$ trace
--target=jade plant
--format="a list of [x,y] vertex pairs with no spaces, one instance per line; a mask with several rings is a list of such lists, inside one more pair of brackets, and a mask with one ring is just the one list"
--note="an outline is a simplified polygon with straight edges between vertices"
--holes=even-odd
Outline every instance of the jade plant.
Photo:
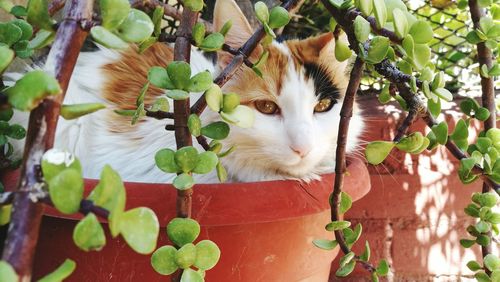
[[[19,241],[12,238],[28,236],[26,226],[39,226],[43,210],[37,209],[34,216],[24,217],[25,212],[42,204],[51,205],[64,214],[84,214],[73,231],[73,242],[84,251],[99,251],[106,243],[105,231],[98,218],[107,219],[112,237],[122,236],[134,251],[151,256],[151,267],[161,275],[172,275],[173,281],[203,281],[205,273],[216,265],[221,255],[217,243],[209,240],[196,241],[200,233],[200,224],[191,218],[191,196],[196,185],[193,174],[205,174],[215,170],[221,182],[227,180],[227,172],[219,160],[238,148],[222,148],[220,141],[228,136],[231,124],[244,128],[251,127],[254,119],[252,110],[240,103],[238,93],[223,93],[221,88],[242,64],[253,69],[257,76],[262,76],[260,69],[269,55],[265,50],[257,61],[251,62],[248,56],[259,43],[265,48],[276,36],[277,31],[291,21],[288,11],[300,1],[290,0],[270,9],[262,2],[255,3],[255,14],[261,26],[247,42],[238,49],[225,44],[225,36],[232,26],[230,21],[216,32],[202,20],[195,21],[205,5],[203,0],[182,0],[183,9],[177,31],[178,36],[166,33],[162,25],[165,15],[171,16],[172,7],[160,2],[148,7],[143,1],[99,0],[99,17],[92,18],[93,1],[66,1],[29,0],[27,7],[15,6],[8,0],[0,0],[0,7],[17,18],[0,24],[0,74],[4,73],[15,58],[29,58],[36,51],[52,44],[48,59],[54,66],[52,70],[28,72],[12,86],[6,87],[1,79],[0,141],[2,169],[21,166],[21,183],[16,192],[3,192],[0,201],[0,224],[11,224],[0,266],[0,281],[15,281],[30,277],[34,246],[29,239]],[[475,193],[464,213],[478,219],[477,223],[466,228],[471,237],[459,241],[465,247],[482,246],[483,262],[472,261],[467,264],[479,281],[497,281],[500,276],[500,259],[491,252],[492,238],[499,233],[500,214],[495,211],[500,191],[500,132],[496,127],[496,108],[493,89],[493,77],[500,73],[500,68],[493,59],[500,37],[500,8],[494,1],[460,0],[457,6],[469,9],[474,26],[466,38],[472,44],[477,44],[479,65],[478,70],[483,88],[481,105],[470,97],[459,104],[464,116],[450,133],[447,123],[435,121],[441,115],[441,101],[450,101],[454,98],[446,86],[446,74],[436,71],[431,59],[430,43],[433,38],[433,30],[428,22],[415,18],[401,0],[320,0],[331,16],[329,25],[336,39],[344,32],[349,43],[337,39],[334,51],[338,61],[350,60],[355,54],[354,63],[342,108],[337,147],[335,184],[330,198],[331,220],[324,228],[334,233],[335,239],[316,238],[312,243],[323,250],[331,250],[339,246],[343,254],[336,275],[342,277],[349,275],[358,263],[368,270],[374,282],[389,273],[390,267],[385,259],[375,265],[370,262],[370,242],[365,242],[364,252],[357,254],[351,250],[362,234],[362,224],[351,227],[350,221],[340,219],[352,206],[352,199],[342,189],[346,165],[345,155],[346,139],[354,99],[365,68],[378,73],[386,82],[377,97],[383,105],[394,99],[407,113],[393,140],[374,141],[367,145],[365,153],[368,163],[381,164],[393,149],[415,154],[445,145],[460,162],[458,174],[463,183],[484,182],[482,193]],[[167,66],[155,66],[148,71],[148,81],[138,95],[135,110],[117,109],[116,114],[131,116],[133,125],[145,116],[170,120],[187,126],[166,126],[166,130],[175,130],[177,150],[161,149],[152,157],[161,171],[177,174],[173,182],[178,199],[188,204],[177,206],[177,216],[167,224],[166,232],[172,245],[156,247],[160,230],[156,214],[145,206],[125,211],[126,197],[124,186],[118,173],[109,166],[103,168],[99,182],[88,196],[84,197],[82,169],[77,157],[52,147],[58,114],[67,119],[74,119],[106,107],[100,103],[61,105],[78,54],[87,35],[99,44],[112,49],[124,49],[134,43],[140,53],[157,42],[175,42],[174,60]],[[215,78],[207,71],[193,75],[187,56],[192,45],[207,52],[222,51],[234,55],[233,61]],[[9,123],[14,110],[30,111],[33,124],[46,122],[45,130],[31,124],[27,132],[19,125]],[[60,267],[39,281],[60,281],[69,276],[78,265],[68,259]],[[27,146],[23,161],[11,159],[13,148],[8,138],[18,139],[26,137]],[[473,119],[483,122],[484,128],[475,142],[469,143],[469,127]],[[166,92],[149,105],[145,103],[145,96],[150,85],[162,89]],[[219,120],[204,125],[199,117],[206,107],[218,114]],[[421,117],[430,128],[429,133],[409,132],[409,127]],[[66,4],[66,14],[60,23],[53,19],[53,14]],[[191,91],[204,93],[192,106],[188,107]],[[200,152],[192,146],[192,136],[205,150]],[[175,101],[172,108],[167,97]]]

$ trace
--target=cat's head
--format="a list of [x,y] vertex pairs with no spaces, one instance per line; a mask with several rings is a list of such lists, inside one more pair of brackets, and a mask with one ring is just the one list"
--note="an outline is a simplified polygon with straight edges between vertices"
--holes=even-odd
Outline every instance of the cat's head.
[[[256,118],[253,127],[249,129],[231,128],[231,133],[226,142],[237,145],[237,151],[225,161],[240,181],[251,181],[272,178],[275,173],[285,177],[310,178],[316,174],[324,172],[325,164],[331,171],[334,160],[341,106],[348,81],[346,74],[347,61],[338,62],[334,56],[335,41],[332,32],[318,36],[302,40],[290,40],[282,42],[274,42],[268,47],[269,57],[266,63],[261,69],[263,77],[258,77],[249,67],[242,67],[230,81],[223,88],[225,92],[235,92],[240,95],[242,103],[254,109]],[[218,31],[227,20],[232,20],[232,27],[226,37],[226,43],[234,47],[239,47],[254,33],[247,20],[233,0],[217,0],[214,12],[214,29]],[[347,146],[348,151],[355,150],[363,124],[356,106],[349,130]],[[230,54],[222,52],[218,54],[218,63],[222,69],[233,59]],[[260,45],[252,54],[250,60],[255,62],[264,50]],[[336,40],[346,40],[342,37]]]

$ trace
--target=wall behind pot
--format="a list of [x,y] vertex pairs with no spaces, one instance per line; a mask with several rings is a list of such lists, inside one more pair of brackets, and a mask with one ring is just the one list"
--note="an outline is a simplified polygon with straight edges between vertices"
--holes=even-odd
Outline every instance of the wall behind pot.
[[[370,242],[373,262],[381,258],[387,258],[392,267],[393,275],[388,277],[388,281],[456,281],[460,279],[472,279],[472,274],[465,265],[468,261],[480,257],[480,248],[464,249],[459,243],[460,239],[468,237],[465,228],[474,221],[463,213],[463,209],[469,202],[472,193],[481,190],[481,183],[477,182],[471,185],[463,185],[454,171],[458,168],[458,161],[442,147],[430,153],[415,156],[394,150],[382,165],[369,166],[372,188],[368,195],[354,204],[352,209],[345,216],[355,224],[360,221],[363,226],[363,234],[354,249],[358,254],[363,251],[365,239]],[[383,110],[375,99],[365,96],[360,102],[365,111],[367,126],[363,139],[368,141],[392,139],[401,116],[398,105],[392,105]],[[451,131],[460,116],[453,104],[444,111]],[[357,268],[346,281],[369,281],[365,270]],[[429,131],[423,122],[419,122],[410,129],[427,133]],[[330,281],[338,281],[334,274],[338,266],[339,255],[332,265],[332,273]],[[477,129],[480,124],[474,124]]]

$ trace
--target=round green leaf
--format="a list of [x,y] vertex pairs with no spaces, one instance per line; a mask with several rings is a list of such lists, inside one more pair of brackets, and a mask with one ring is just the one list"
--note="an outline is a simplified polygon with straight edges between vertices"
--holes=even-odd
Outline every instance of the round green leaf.
[[207,103],[207,105],[211,110],[215,112],[219,112],[222,106],[223,94],[221,89],[220,88],[217,84],[212,84],[211,88],[206,91],[204,95]]
[[157,112],[159,111],[168,112],[170,108],[169,102],[168,102],[167,98],[163,97],[158,97],[153,104],[149,109],[150,112]]
[[5,92],[8,96],[9,103],[15,108],[22,111],[30,111],[36,107],[45,97],[60,94],[62,91],[56,79],[40,70],[36,70],[28,73],[15,83],[15,85],[5,90]]
[[74,261],[70,259],[66,259],[58,268],[51,273],[38,280],[38,282],[59,282],[64,280],[72,274],[76,268],[76,264]]
[[203,23],[198,22],[193,26],[192,33],[193,40],[195,41],[195,45],[198,46],[200,45],[205,37],[205,31],[206,33],[205,26]]
[[415,151],[421,147],[424,141],[424,136],[419,132],[414,132],[408,136],[401,139],[396,145],[397,148],[404,151],[409,152]]
[[152,255],[151,259],[151,263],[155,271],[162,275],[169,275],[175,272],[178,268],[177,264],[175,261],[175,255],[177,251],[174,246],[163,246],[155,251]]
[[442,99],[449,102],[453,100],[453,94],[452,96],[451,92],[444,88],[440,88],[436,89],[432,92]]
[[433,90],[444,87],[445,85],[444,73],[443,71],[439,71],[434,77],[431,85],[431,89]]
[[185,62],[181,61],[172,61],[167,67],[167,71],[168,75],[174,86],[178,89],[184,90],[187,89],[190,83],[191,72],[191,68],[189,64]]
[[[474,274],[474,278],[479,282],[490,282],[492,281],[488,275],[483,271],[481,271]],[[480,2],[481,2],[481,0],[477,1]],[[489,1],[491,0],[487,0],[485,1]],[[493,281],[496,282],[498,281]]]
[[75,213],[79,210],[81,201],[83,197],[83,178],[80,172],[75,169],[70,169],[70,168],[62,171],[50,180],[48,184],[50,197],[52,202],[57,209],[63,213],[67,214],[71,214]]
[[223,44],[224,44],[224,36],[220,33],[216,32],[210,34],[206,37],[203,40],[199,46],[199,48],[205,51],[209,52],[216,51],[221,49]]
[[188,98],[189,98],[189,92],[182,90],[177,89],[174,89],[167,91],[166,96],[174,100],[184,100]]
[[131,8],[128,0],[100,0],[99,5],[101,10],[102,22],[102,26],[107,29],[111,30],[115,29],[123,23],[129,14]]
[[345,277],[351,273],[354,269],[356,262],[353,260],[351,261],[343,267],[339,268],[336,272],[335,275],[339,277]]
[[41,165],[44,178],[46,182],[50,182],[54,177],[63,171],[69,168],[74,169],[81,174],[82,170],[79,160],[75,158],[72,154],[66,151],[55,148],[52,148],[45,152],[43,156]]
[[394,10],[398,9],[404,13],[405,13],[409,10],[408,9],[402,0],[386,0],[383,2],[385,2],[387,10],[387,21],[394,21],[396,26],[397,21],[395,21],[393,16],[394,12]]
[[357,16],[354,21],[354,30],[356,38],[359,42],[364,42],[369,39],[368,38],[371,31],[371,28],[369,23],[365,18],[361,16]]
[[484,121],[488,119],[490,115],[490,113],[488,109],[483,107],[480,107],[475,113],[474,117],[479,120],[482,121]]
[[88,215],[77,224],[73,232],[73,240],[77,246],[81,249],[85,251],[89,251],[94,250],[98,251],[102,249],[106,243],[106,238],[102,227],[97,218],[93,213],[89,213]]
[[120,232],[130,247],[135,251],[141,254],[149,254],[155,250],[159,232],[159,223],[155,214],[151,209],[144,207],[139,207],[122,213],[120,220]]
[[186,244],[191,243],[199,236],[200,232],[200,225],[195,220],[188,218],[173,218],[167,226],[167,234],[170,240],[177,246],[181,247]]
[[212,171],[216,166],[219,160],[215,152],[209,151],[204,152],[199,154],[197,163],[195,167],[192,171],[193,173],[202,174],[206,174]]
[[0,110],[0,121],[9,121],[12,117],[14,113],[12,109],[13,108],[7,108]]
[[14,282],[19,281],[19,277],[12,266],[7,262],[3,260],[1,260],[0,263],[0,280],[3,281]]
[[365,248],[363,252],[360,256],[360,260],[363,261],[368,262],[370,258],[371,254],[370,246],[369,245],[368,241],[365,241]]
[[486,246],[490,245],[491,241],[491,238],[489,236],[483,235],[479,235],[476,239],[476,243],[477,243],[482,246]]
[[172,183],[175,188],[179,190],[186,190],[194,186],[195,183],[193,178],[190,174],[184,173],[181,174],[175,177]]
[[195,263],[197,253],[196,252],[197,250],[194,244],[190,243],[187,243],[178,250],[177,251],[174,257],[175,261],[179,268],[184,269],[188,268]]
[[386,260],[384,259],[380,261],[379,264],[376,269],[376,273],[381,276],[383,276],[387,275],[389,270],[389,266]]
[[355,253],[351,251],[341,258],[339,264],[341,268],[343,267],[352,261],[355,256]]
[[217,263],[219,261],[221,252],[217,245],[213,242],[209,240],[203,240],[196,244],[196,258],[194,264],[195,267],[199,269],[206,270],[212,269]]
[[313,239],[313,244],[317,247],[324,250],[333,250],[338,244],[336,240],[319,239],[315,239],[314,241]]
[[384,0],[373,0],[373,10],[376,21],[376,23],[378,28],[382,28],[385,26],[387,19],[387,11],[386,7],[385,2]]
[[383,141],[376,141],[369,143],[366,147],[365,151],[365,155],[368,162],[369,163],[375,165],[382,163],[389,154],[395,145],[393,142]]
[[376,36],[371,40],[368,51],[367,56],[367,60],[372,63],[378,63],[382,61],[386,56],[389,48],[390,42],[388,38],[380,36]]
[[201,121],[198,115],[194,114],[191,114],[188,119],[188,127],[190,132],[193,136],[197,137],[201,135]]
[[4,72],[5,70],[10,64],[14,58],[15,54],[11,49],[6,46],[1,46],[0,44],[0,74]]
[[208,71],[204,71],[197,74],[190,79],[189,85],[187,89],[187,91],[192,92],[203,92],[211,88],[211,87],[213,83],[213,79],[211,73]]
[[228,33],[232,26],[232,20],[230,19],[227,21],[226,21],[222,27],[219,32],[220,33],[224,36]]
[[467,263],[467,267],[472,271],[474,272],[478,270],[482,269],[481,265],[477,262],[473,260]]
[[148,72],[148,80],[154,85],[160,88],[165,89],[171,89],[175,88],[175,87],[169,78],[167,72],[165,68],[157,66],[153,66],[155,67],[150,68]]
[[234,93],[228,93],[223,95],[222,111],[226,113],[228,113],[234,110],[239,104],[240,106],[240,98],[238,94]]
[[32,37],[33,33],[33,29],[32,26],[25,21],[21,19],[15,19],[9,22],[19,27],[21,29],[22,33],[21,38],[20,36],[19,40],[28,40]]
[[7,134],[8,137],[18,140],[23,139],[26,135],[26,129],[20,125],[19,124],[16,124],[9,126]]
[[185,7],[191,10],[192,11],[197,12],[202,10],[204,5],[203,0],[184,0],[183,3],[184,7]]
[[340,62],[344,61],[348,59],[352,56],[352,51],[347,44],[342,41],[338,40],[337,39],[335,46],[335,55],[336,59]]
[[416,21],[411,27],[409,31],[409,34],[411,34],[416,44],[425,44],[429,42],[433,39],[434,34],[431,26],[428,21],[420,20]]
[[275,6],[277,7],[273,7],[270,11],[269,20],[268,26],[272,28],[280,28],[288,24],[290,20],[290,17],[288,11],[284,8],[280,6]]
[[230,128],[228,124],[222,121],[218,121],[207,125],[202,128],[201,129],[201,134],[212,139],[216,140],[220,140],[224,139],[229,135],[230,129]]
[[352,199],[347,193],[343,192],[341,192],[340,197],[339,210],[339,214],[343,214],[346,212],[351,208],[352,204]]
[[373,0],[359,0],[354,2],[357,3],[357,6],[363,14],[363,15],[368,16],[370,16],[372,12],[373,8]]
[[98,43],[103,45],[106,47],[113,49],[124,49],[128,48],[128,44],[119,37],[109,31],[105,28],[101,26],[96,26],[91,29],[91,35],[94,40]]
[[10,204],[6,205],[4,205],[0,206],[0,227],[9,223],[11,218],[12,205]]
[[417,70],[421,70],[423,68],[429,63],[431,55],[431,51],[429,47],[427,45],[423,44],[415,44],[414,48],[413,61],[414,65]]
[[229,112],[221,112],[220,114],[222,118],[226,121],[235,125],[242,128],[248,128],[252,127],[254,122],[255,118],[254,110],[246,106],[242,105],[238,105],[233,111]]
[[394,27],[396,35],[400,38],[404,38],[407,34],[409,30],[408,27],[408,22],[406,17],[403,11],[398,8],[397,8],[393,10],[392,14],[394,21]]
[[182,274],[180,282],[203,282],[204,280],[202,276],[199,272],[195,271],[192,269],[185,269]]
[[220,161],[217,164],[216,168],[217,176],[220,182],[222,183],[226,181],[227,181],[228,177],[227,171],[226,170]]
[[53,26],[54,22],[51,18],[48,11],[48,0],[29,0],[27,8],[27,21],[32,24],[41,28],[48,30],[53,30]]
[[131,9],[128,14],[127,18],[126,18],[117,29],[117,33],[120,38],[128,42],[140,43],[144,41],[150,37],[154,30],[154,25],[150,17],[145,13],[139,10],[135,9]]
[[155,155],[155,162],[159,169],[165,172],[170,173],[176,173],[180,171],[180,169],[177,165],[174,158],[175,154],[174,150],[168,149],[163,149],[158,151]]
[[268,23],[269,21],[269,11],[267,6],[264,2],[260,1],[254,4],[255,14],[258,20],[262,23]]
[[93,201],[95,205],[102,207],[108,210],[110,213],[108,218],[110,231],[112,236],[115,237],[120,233],[120,226],[121,218],[125,208],[126,196],[125,188],[121,179],[118,173],[112,169],[109,165],[105,165],[101,173],[99,183],[90,194],[88,197],[89,200]]
[[196,165],[198,158],[198,152],[195,147],[190,146],[186,146],[176,151],[174,156],[176,163],[182,171],[186,173],[191,171]]
[[97,111],[105,108],[107,107],[103,104],[99,103],[88,103],[84,104],[62,105],[60,114],[64,119],[68,120],[75,119],[80,117]]
[[352,224],[348,221],[336,221],[328,223],[325,227],[326,230],[329,231],[341,230],[349,227]]
[[36,34],[34,38],[29,42],[28,47],[28,48],[33,49],[40,49],[52,43],[55,38],[55,32],[47,30],[41,29]]
[[444,121],[436,125],[431,128],[434,133],[436,137],[436,141],[440,144],[442,145],[446,144],[446,143],[448,139],[448,126],[446,122]]

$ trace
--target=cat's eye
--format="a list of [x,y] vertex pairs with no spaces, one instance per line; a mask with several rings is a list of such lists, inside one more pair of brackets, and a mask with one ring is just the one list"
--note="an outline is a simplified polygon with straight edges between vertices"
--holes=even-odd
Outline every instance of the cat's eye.
[[331,98],[324,98],[320,100],[319,101],[315,106],[314,108],[314,112],[319,112],[319,113],[328,111],[332,108],[336,101]]
[[279,112],[279,108],[277,104],[275,102],[268,100],[258,100],[254,102],[256,109],[260,112],[264,114],[273,115],[271,114],[276,114]]

